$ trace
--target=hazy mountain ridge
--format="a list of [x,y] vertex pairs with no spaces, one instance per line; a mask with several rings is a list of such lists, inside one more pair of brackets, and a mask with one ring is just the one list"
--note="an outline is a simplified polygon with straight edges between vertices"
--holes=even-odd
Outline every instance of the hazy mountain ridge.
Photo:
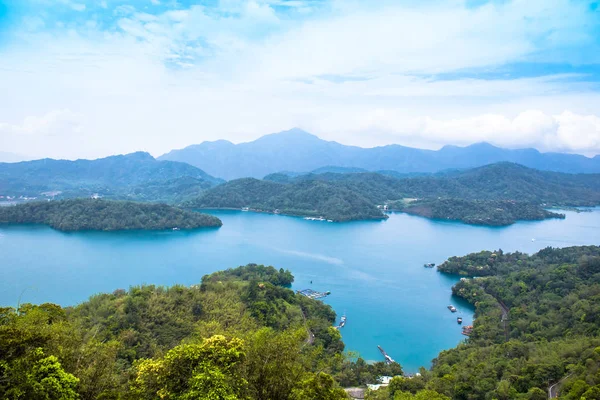
[[449,169],[466,169],[503,161],[514,162],[534,169],[573,173],[600,173],[600,157],[589,158],[581,155],[557,153],[542,153],[534,149],[507,149],[499,148],[487,143],[478,143],[466,147],[446,146],[437,151],[413,148],[393,144],[371,148],[365,148],[344,145],[336,142],[323,140],[309,133],[296,128],[291,130],[264,136],[252,142],[236,144],[222,140],[194,145],[178,150],[173,150],[157,159],[186,162],[205,170],[209,174],[226,179],[249,177],[261,178],[267,175],[281,171],[313,171],[322,168],[343,168],[362,169],[370,171],[388,170],[402,173],[427,172],[436,172]]
[[58,197],[85,197],[96,193],[105,197],[155,201],[181,200],[182,196],[197,196],[201,191],[224,182],[209,175],[200,169],[184,163],[156,160],[149,154],[142,151],[125,155],[119,155],[93,160],[78,160],[74,161],[47,159],[14,163],[0,163],[0,196],[15,196],[40,197],[43,193],[59,192]]

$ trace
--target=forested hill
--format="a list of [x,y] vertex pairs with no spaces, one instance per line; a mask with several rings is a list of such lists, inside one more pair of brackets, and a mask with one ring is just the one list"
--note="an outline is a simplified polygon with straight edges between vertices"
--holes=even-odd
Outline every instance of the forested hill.
[[294,280],[289,271],[252,264],[205,276],[199,285],[166,287],[144,286],[94,296],[84,303],[72,308],[62,308],[56,304],[21,305],[18,310],[0,307],[0,399],[48,399],[57,400],[128,399],[303,400],[310,399],[333,400],[348,399],[340,385],[364,385],[375,381],[380,375],[402,375],[402,368],[397,364],[387,365],[381,362],[370,365],[360,358],[354,362],[344,357],[340,332],[332,327],[336,317],[330,306],[295,293],[286,287]]
[[197,208],[239,208],[248,207],[255,211],[276,212],[291,215],[318,217],[336,221],[342,221],[368,219],[382,219],[386,217],[375,205],[361,194],[335,182],[317,181],[305,181],[292,185],[283,184],[269,181],[263,181],[252,178],[246,178],[228,182],[208,191],[196,200],[186,203],[186,207]]
[[329,173],[294,176],[275,174],[262,181],[251,178],[235,180],[209,190],[188,205],[194,207],[240,208],[244,207],[271,212],[278,210],[283,213],[296,215],[319,216],[338,221],[357,219],[380,218],[384,215],[375,206],[386,204],[392,209],[408,212],[432,218],[447,219],[487,225],[506,225],[519,220],[534,220],[561,217],[557,214],[545,211],[542,207],[557,206],[591,206],[600,204],[600,174],[567,174],[535,170],[511,163],[500,163],[465,171],[455,171],[437,175],[401,178],[375,173]]
[[[493,276],[461,280],[453,289],[453,293],[473,304],[476,310],[474,328],[466,343],[441,353],[434,361],[431,371],[423,371],[422,377],[412,379],[394,378],[388,389],[377,391],[371,399],[386,400],[410,398],[398,396],[397,392],[408,391],[421,394],[430,389],[451,399],[546,400],[549,388],[563,400],[600,399],[600,287],[600,246],[584,246],[561,249],[548,248],[530,256],[522,253],[484,252],[453,258],[439,268],[446,272],[450,263],[454,272],[472,273],[472,266],[487,265]],[[438,398],[424,396],[419,398]]]
[[224,182],[189,164],[167,161],[158,161],[147,153],[140,152],[131,154],[115,156],[94,160],[78,160],[74,161],[47,159],[15,163],[0,163],[0,196],[50,198],[89,197],[94,194],[115,199],[125,199],[141,201],[158,201],[175,202],[198,196],[202,191]]
[[214,216],[188,211],[162,204],[150,204],[121,201],[112,201],[96,199],[70,199],[64,200],[34,202],[10,206],[0,207],[0,224],[43,224],[62,231],[73,231],[94,230],[107,231],[130,230],[161,230],[177,228],[183,230],[207,227],[218,227],[222,225],[221,221]]
[[158,159],[185,162],[198,167],[213,175],[226,179],[235,179],[245,177],[261,178],[269,174],[284,171],[313,171],[322,168],[332,170],[330,166],[337,168],[363,169],[370,171],[388,170],[403,173],[422,172],[435,172],[451,169],[465,169],[503,161],[518,163],[535,169],[573,173],[600,173],[600,156],[589,158],[581,155],[554,153],[541,153],[534,149],[505,149],[496,147],[487,143],[478,143],[466,147],[446,146],[437,151],[414,148],[397,145],[390,145],[371,148],[361,148],[324,140],[300,129],[291,130],[264,136],[252,142],[236,144],[223,140],[192,145],[180,150],[173,150]]
[[[401,198],[457,198],[471,200],[508,200],[527,201],[557,205],[600,205],[600,174],[570,174],[536,170],[512,163],[503,162],[466,170],[445,172],[427,176],[397,177],[376,173],[329,173],[300,175],[286,179],[279,177],[278,181],[292,183],[317,180],[341,182],[362,193],[370,195],[373,201],[391,200]],[[273,175],[267,178],[274,179]]]

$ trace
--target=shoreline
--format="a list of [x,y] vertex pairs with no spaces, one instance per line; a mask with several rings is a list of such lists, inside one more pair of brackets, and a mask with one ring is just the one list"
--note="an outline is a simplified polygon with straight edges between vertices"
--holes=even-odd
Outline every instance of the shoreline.
[[[185,208],[194,211],[196,210],[201,211],[211,210],[224,211],[230,211],[249,212],[267,214],[278,215],[292,217],[304,218],[309,217],[313,217],[317,218],[322,216],[311,215],[309,214],[292,213],[284,212],[278,212],[267,210],[256,209],[250,208],[247,210],[243,210],[239,208],[227,207],[202,207],[198,208],[197,207],[193,208]],[[361,218],[341,220],[326,218],[324,219],[331,219],[332,222],[340,223],[362,221],[371,221],[386,220],[390,217],[384,213],[381,217]]]

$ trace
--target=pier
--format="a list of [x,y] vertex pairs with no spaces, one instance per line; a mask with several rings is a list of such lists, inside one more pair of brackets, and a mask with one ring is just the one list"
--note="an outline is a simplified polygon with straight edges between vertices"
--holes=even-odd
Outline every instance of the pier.
[[385,359],[385,363],[387,364],[391,364],[395,362],[395,360],[390,357],[381,346],[377,345],[379,346],[377,346],[379,350],[384,357]]
[[331,294],[330,290],[326,292],[321,292],[315,291],[311,289],[305,289],[303,290],[298,290],[297,293],[305,296],[312,299],[318,299],[323,298]]

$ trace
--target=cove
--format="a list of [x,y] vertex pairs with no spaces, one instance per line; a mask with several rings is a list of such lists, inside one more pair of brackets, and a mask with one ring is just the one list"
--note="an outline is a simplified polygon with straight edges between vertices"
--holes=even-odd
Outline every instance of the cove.
[[[565,212],[567,219],[520,223],[504,228],[479,227],[426,219],[404,214],[392,214],[388,220],[342,223],[307,221],[300,218],[235,211],[208,211],[222,219],[223,228],[190,232],[63,233],[41,226],[12,226],[0,228],[0,306],[14,306],[20,301],[33,303],[52,302],[67,306],[84,301],[92,294],[142,284],[172,285],[177,284],[189,285],[198,283],[203,275],[219,270],[251,263],[271,265],[291,270],[295,277],[293,288],[333,292],[325,300],[340,316],[345,313],[349,319],[341,331],[347,350],[356,351],[366,360],[383,360],[376,346],[380,345],[408,371],[416,371],[419,366],[429,366],[431,361],[441,350],[453,347],[464,338],[455,317],[462,316],[466,325],[472,323],[473,309],[451,296],[451,287],[457,279],[423,267],[428,262],[440,263],[449,257],[485,249],[494,250],[533,252],[548,246],[560,247],[598,243],[600,238],[600,208],[588,213]],[[458,307],[458,314],[452,314],[446,308],[449,303]]]

